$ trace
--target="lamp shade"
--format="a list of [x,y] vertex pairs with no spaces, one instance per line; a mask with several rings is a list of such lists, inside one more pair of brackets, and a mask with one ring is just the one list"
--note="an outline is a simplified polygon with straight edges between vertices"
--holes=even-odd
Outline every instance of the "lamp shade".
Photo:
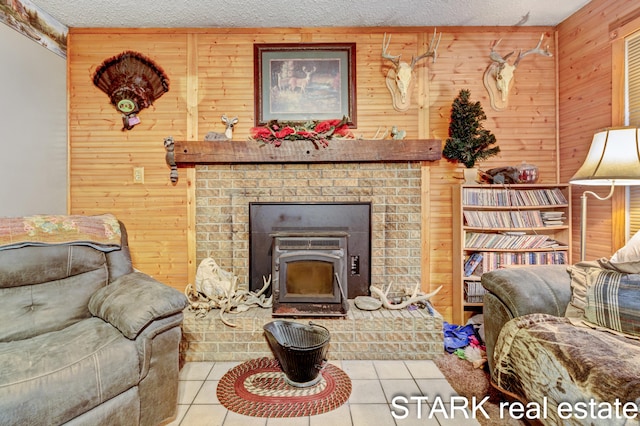
[[640,128],[634,127],[620,127],[606,129],[595,134],[585,161],[580,168],[570,180],[570,184],[589,185],[640,185],[640,147],[639,142]]

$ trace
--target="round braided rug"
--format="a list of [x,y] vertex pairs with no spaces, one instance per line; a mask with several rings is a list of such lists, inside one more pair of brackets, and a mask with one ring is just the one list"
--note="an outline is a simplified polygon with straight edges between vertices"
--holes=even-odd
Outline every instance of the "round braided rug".
[[294,387],[285,382],[285,375],[277,360],[265,357],[244,362],[228,371],[221,379],[217,388],[217,397],[221,404],[231,411],[244,415],[259,417],[300,417],[319,414],[334,410],[346,402],[350,395],[352,387],[350,378],[340,368],[328,363],[320,373],[322,377],[316,385],[303,388]]

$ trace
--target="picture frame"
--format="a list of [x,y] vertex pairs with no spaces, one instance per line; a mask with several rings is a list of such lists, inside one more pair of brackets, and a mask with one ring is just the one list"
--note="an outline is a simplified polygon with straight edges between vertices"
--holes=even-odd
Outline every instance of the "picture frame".
[[264,125],[273,120],[288,122],[303,122],[317,120],[340,119],[346,115],[349,127],[356,127],[356,73],[355,43],[279,43],[277,44],[254,44],[254,81],[255,103],[255,126]]

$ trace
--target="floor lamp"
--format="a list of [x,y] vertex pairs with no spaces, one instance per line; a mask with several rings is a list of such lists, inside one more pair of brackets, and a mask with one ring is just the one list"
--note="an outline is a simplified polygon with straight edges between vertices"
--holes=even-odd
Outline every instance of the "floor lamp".
[[580,261],[585,260],[586,250],[586,229],[587,207],[587,196],[591,195],[602,201],[606,200],[612,197],[616,186],[640,185],[640,147],[639,143],[640,127],[619,127],[606,129],[595,134],[588,153],[584,163],[569,182],[577,185],[612,186],[607,196],[602,197],[591,191],[585,191],[581,197],[580,240]]

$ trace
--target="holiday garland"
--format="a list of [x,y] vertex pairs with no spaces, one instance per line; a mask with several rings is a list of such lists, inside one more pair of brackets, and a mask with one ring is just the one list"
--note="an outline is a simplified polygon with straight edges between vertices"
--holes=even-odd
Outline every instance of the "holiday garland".
[[284,141],[305,140],[311,141],[317,149],[328,146],[329,140],[336,139],[352,139],[354,137],[348,126],[348,118],[344,117],[341,119],[333,119],[321,121],[308,121],[303,123],[297,122],[281,122],[277,120],[272,120],[263,126],[254,127],[250,129],[250,139],[261,143],[273,145],[277,147],[281,146]]

